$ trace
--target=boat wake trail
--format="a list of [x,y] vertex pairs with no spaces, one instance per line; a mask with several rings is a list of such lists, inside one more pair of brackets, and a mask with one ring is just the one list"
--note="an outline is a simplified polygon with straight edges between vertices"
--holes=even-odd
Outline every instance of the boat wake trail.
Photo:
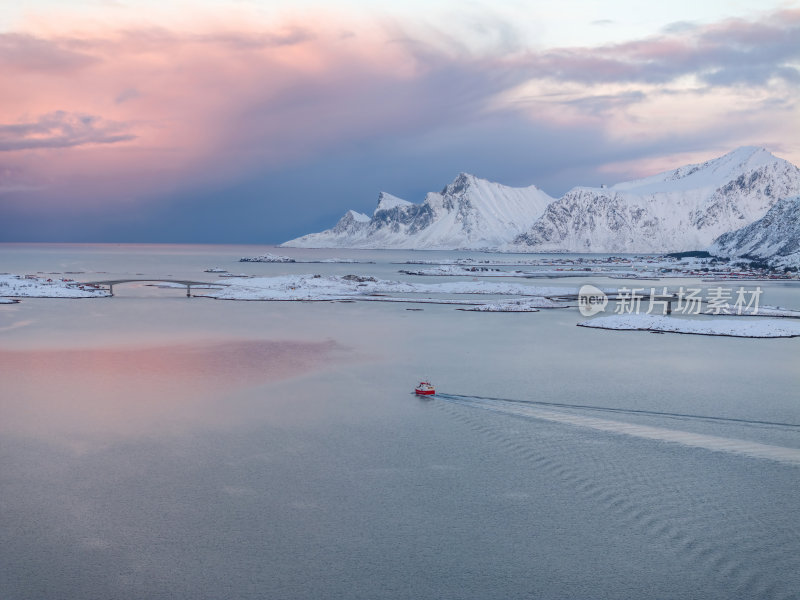
[[[516,463],[527,466],[515,484],[522,489],[547,490],[557,499],[563,498],[566,519],[571,509],[591,511],[599,524],[618,536],[609,542],[608,552],[642,543],[645,550],[656,549],[680,576],[669,582],[676,587],[655,595],[660,597],[726,599],[735,597],[786,600],[795,598],[800,585],[800,529],[795,491],[800,459],[800,449],[622,421],[627,416],[640,422],[647,415],[663,425],[665,419],[678,419],[697,429],[695,421],[729,422],[733,431],[780,428],[782,438],[800,428],[795,424],[664,413],[437,393],[434,407],[481,436]],[[651,448],[631,442],[638,439],[669,443],[680,453],[662,452],[654,443]],[[761,463],[735,460],[735,456],[763,459]],[[680,452],[681,448],[710,450],[715,453]],[[616,412],[621,420],[600,418]],[[565,427],[549,427],[552,422]],[[727,455],[734,460],[719,460]]]
[[758,420],[754,420],[687,414],[683,413],[655,411],[638,409],[628,409],[577,404],[560,403],[528,400],[512,399],[478,396],[468,396],[440,393],[438,397],[448,399],[486,400],[557,408],[582,409],[593,411],[618,413],[634,415],[643,415],[682,419],[753,425],[761,425],[800,430],[800,423],[790,423]]
[[436,394],[438,399],[453,403],[489,411],[567,424],[600,431],[715,451],[774,461],[800,467],[800,448],[782,447],[751,441],[606,419],[602,419],[586,414],[577,414],[554,409],[578,409],[584,412],[596,411],[731,423],[736,424],[779,428],[800,431],[800,424],[726,418],[652,411],[622,409],[573,404],[555,403],[448,394]]

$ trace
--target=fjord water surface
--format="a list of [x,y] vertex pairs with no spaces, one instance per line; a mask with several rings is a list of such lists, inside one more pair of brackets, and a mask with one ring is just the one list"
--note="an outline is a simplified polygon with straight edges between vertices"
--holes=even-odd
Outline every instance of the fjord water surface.
[[[800,466],[740,452],[750,444],[800,450],[799,339],[761,340],[603,331],[574,327],[581,318],[574,308],[518,314],[461,312],[449,306],[357,303],[234,302],[185,297],[185,292],[127,284],[106,300],[29,299],[0,308],[0,456],[1,464],[0,597],[28,598],[792,598],[800,587]],[[198,246],[1,246],[2,271],[82,271],[77,280],[132,275],[211,279],[207,266],[260,275],[287,273],[355,273],[402,279],[392,262],[458,253],[291,251],[293,256],[369,258],[377,264],[238,264],[236,258],[261,253],[262,248]],[[800,290],[788,283],[767,287],[763,301],[800,309]],[[520,408],[513,400],[556,403],[560,422]],[[420,377],[430,377],[446,398],[418,399],[410,393]],[[714,449],[687,445],[675,431],[728,440]],[[661,441],[635,435],[638,426],[673,432]],[[577,425],[564,415],[613,423],[607,430]],[[576,286],[580,282],[535,280],[530,285]]]

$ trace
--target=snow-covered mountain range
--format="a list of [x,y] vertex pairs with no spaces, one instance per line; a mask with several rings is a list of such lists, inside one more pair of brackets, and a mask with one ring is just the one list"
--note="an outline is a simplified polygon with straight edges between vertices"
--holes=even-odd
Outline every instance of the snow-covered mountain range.
[[372,217],[350,210],[332,229],[286,242],[284,246],[315,247],[450,249],[494,249],[519,252],[661,252],[703,249],[721,235],[750,224],[764,216],[778,200],[800,194],[800,169],[760,148],[744,147],[702,164],[690,165],[642,179],[599,188],[576,187],[557,200],[535,187],[513,188],[462,173],[439,193],[429,193],[422,204],[414,204],[382,192]]
[[720,235],[748,224],[760,218],[780,199],[800,193],[800,169],[760,148],[743,147],[721,157],[702,164],[690,165],[643,179],[622,183],[606,188],[577,187],[551,204],[530,230],[515,238],[508,248],[523,251],[621,252],[661,252],[690,250],[704,248]]
[[780,200],[760,219],[738,230],[726,233],[719,237],[708,249],[711,254],[730,258],[739,257],[764,260],[775,267],[787,266],[800,267],[800,195]]
[[318,247],[436,249],[474,249],[497,248],[524,230],[542,214],[553,198],[534,186],[523,188],[513,188],[462,173],[440,192],[429,192],[422,204],[415,204],[383,192],[379,196],[378,205],[371,217],[351,210],[330,230],[307,235],[281,245],[289,247]]

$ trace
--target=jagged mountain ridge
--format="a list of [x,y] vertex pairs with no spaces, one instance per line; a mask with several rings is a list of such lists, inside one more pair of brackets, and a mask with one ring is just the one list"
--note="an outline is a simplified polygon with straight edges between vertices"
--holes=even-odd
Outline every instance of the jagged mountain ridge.
[[463,173],[439,193],[430,192],[422,204],[415,204],[382,192],[372,217],[351,210],[331,229],[285,242],[284,246],[317,247],[447,249],[495,249],[520,252],[659,252],[693,250],[706,247],[721,234],[738,229],[759,219],[780,199],[800,194],[800,169],[760,148],[744,147],[702,164],[689,165],[649,177],[602,188],[576,187],[557,200],[535,187],[511,188]]
[[515,188],[488,181],[462,172],[440,192],[429,192],[422,204],[415,204],[383,192],[379,196],[378,204],[372,217],[351,210],[330,230],[307,235],[284,243],[284,247],[413,248],[440,249],[470,248],[474,249],[495,248],[507,242],[511,237],[525,230],[544,210],[553,198],[534,186]]
[[683,167],[654,176],[605,188],[576,187],[551,204],[530,230],[518,236],[504,249],[522,251],[617,252],[662,252],[690,250],[704,248],[723,233],[740,228],[760,218],[780,199],[800,193],[800,169],[760,148],[744,147],[705,163]]
[[708,250],[711,254],[730,258],[743,257],[763,260],[775,267],[785,266],[800,267],[800,195],[780,200],[760,219],[738,230],[726,233],[715,240]]

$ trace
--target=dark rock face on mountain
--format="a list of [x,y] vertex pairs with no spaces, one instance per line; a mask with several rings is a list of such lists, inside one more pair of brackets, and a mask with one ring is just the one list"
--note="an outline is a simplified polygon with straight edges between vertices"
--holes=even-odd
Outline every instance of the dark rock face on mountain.
[[800,195],[778,201],[762,218],[738,230],[726,233],[716,239],[709,249],[710,254],[732,258],[740,257],[767,262],[774,267],[800,267]]

